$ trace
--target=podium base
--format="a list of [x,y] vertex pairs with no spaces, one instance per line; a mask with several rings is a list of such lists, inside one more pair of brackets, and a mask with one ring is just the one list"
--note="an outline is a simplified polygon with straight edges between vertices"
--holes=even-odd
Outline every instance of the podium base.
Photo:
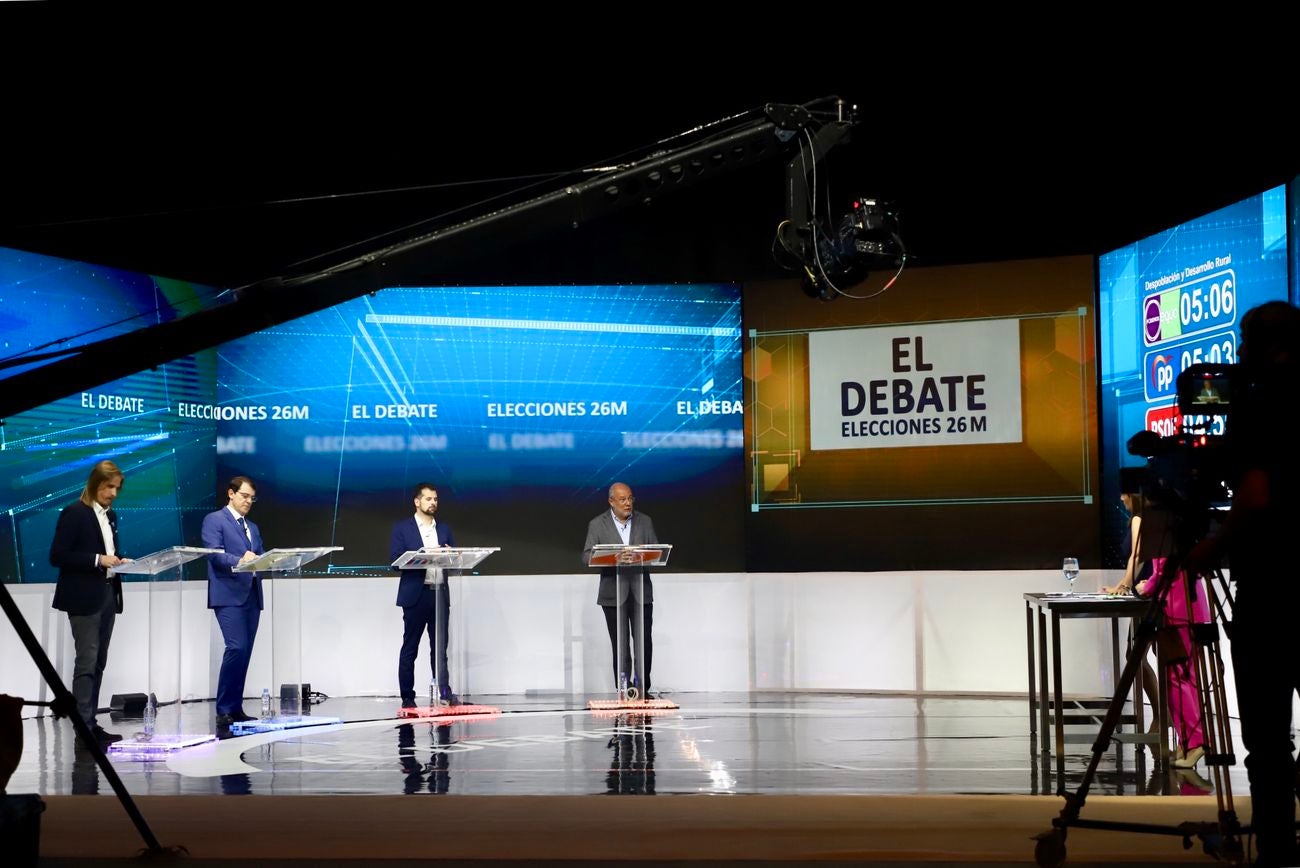
[[500,708],[491,706],[471,704],[461,704],[452,706],[426,706],[410,708],[400,708],[398,714],[398,718],[433,718],[455,716],[501,715]]
[[137,760],[159,760],[166,759],[175,751],[210,742],[216,741],[216,736],[212,734],[173,734],[171,735],[156,735],[148,740],[139,739],[118,741],[108,746],[107,751],[108,755],[117,758]]
[[274,717],[264,720],[260,719],[233,723],[229,726],[233,734],[248,734],[279,731],[298,728],[342,723],[342,718],[313,715],[287,715]]
[[588,709],[594,711],[636,711],[659,710],[676,710],[681,707],[669,700],[660,699],[644,700],[588,700]]

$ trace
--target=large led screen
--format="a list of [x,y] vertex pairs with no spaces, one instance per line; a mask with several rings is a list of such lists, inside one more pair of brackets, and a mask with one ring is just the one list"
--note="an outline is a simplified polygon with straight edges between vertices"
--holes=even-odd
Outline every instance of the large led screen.
[[[1261,302],[1287,299],[1287,217],[1285,187],[1280,186],[1098,257],[1103,437],[1103,495],[1105,552],[1108,566],[1120,566],[1125,519],[1119,503],[1119,469],[1144,464],[1146,459],[1128,454],[1126,444],[1134,434],[1147,429],[1166,436],[1180,432],[1184,422],[1176,408],[1175,382],[1180,371],[1197,363],[1236,364],[1242,314]],[[1225,432],[1225,420],[1221,417],[1209,421],[1212,435]]]
[[[93,464],[104,457],[114,460],[125,473],[125,482],[116,506],[122,552],[134,556],[185,543],[197,544],[198,523],[213,501],[215,422],[181,413],[181,407],[215,400],[214,355],[201,353],[76,394],[57,397],[35,409],[0,421],[0,577],[9,582],[53,581],[58,572],[48,564],[48,551],[59,510],[79,496]],[[0,249],[0,387],[13,388],[5,381],[15,373],[39,367],[37,358],[176,318],[213,301],[213,290],[174,280],[14,250]]]
[[[441,491],[439,518],[453,527],[458,545],[501,547],[482,569],[523,574],[579,573],[587,521],[607,508],[606,491],[616,480],[630,484],[663,541],[674,545],[670,570],[727,571],[743,569],[743,463],[740,290],[734,285],[566,286],[387,289],[79,394],[60,397],[0,425],[0,469],[4,474],[0,559],[5,581],[52,581],[47,551],[59,509],[76,498],[94,461],[111,457],[127,476],[116,506],[123,552],[136,555],[178,544],[196,545],[203,514],[224,504],[223,481],[237,473],[253,477],[260,496],[252,514],[269,547],[343,546],[310,570],[388,573],[390,527],[413,512],[410,487],[427,480]],[[145,327],[219,301],[219,292],[164,279],[15,251],[0,255],[0,311],[7,375],[31,368],[37,355]]]
[[185,415],[216,421],[219,475],[243,473],[257,480],[259,500],[254,512],[269,546],[343,545],[328,569],[385,570],[391,525],[414,512],[409,487],[424,480],[440,487],[439,519],[452,525],[458,545],[501,547],[482,567],[497,573],[579,573],[587,521],[607,507],[606,490],[616,480],[628,483],[664,542],[675,545],[669,568],[696,571],[742,569],[743,487],[739,288],[729,285],[564,286],[388,289],[219,347],[216,402],[183,408]]

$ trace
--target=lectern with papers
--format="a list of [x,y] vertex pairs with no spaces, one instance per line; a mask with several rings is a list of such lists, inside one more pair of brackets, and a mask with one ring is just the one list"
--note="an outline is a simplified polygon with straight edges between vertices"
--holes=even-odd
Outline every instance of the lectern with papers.
[[[428,706],[406,707],[399,709],[399,717],[430,717],[499,714],[500,708],[463,702],[451,691],[447,659],[449,640],[450,578],[475,568],[491,554],[500,551],[500,547],[440,547],[406,551],[390,565],[398,571],[423,570],[425,584],[433,595],[433,623],[431,655],[432,676]],[[462,690],[469,687],[462,680]]]

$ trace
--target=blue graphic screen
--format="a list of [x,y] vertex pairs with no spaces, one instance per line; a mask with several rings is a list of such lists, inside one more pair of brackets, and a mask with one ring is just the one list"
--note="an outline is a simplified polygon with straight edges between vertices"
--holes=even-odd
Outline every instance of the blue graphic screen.
[[[48,564],[49,547],[59,510],[79,497],[94,462],[112,458],[124,472],[125,482],[116,505],[122,553],[136,556],[197,539],[202,512],[211,506],[214,481],[214,422],[177,417],[173,409],[180,403],[208,403],[215,399],[215,355],[207,351],[58,400],[5,420],[0,428],[0,576],[4,581],[53,582],[57,571]],[[173,319],[211,301],[213,290],[179,281],[14,250],[0,250],[0,387],[12,388],[5,380],[40,363],[26,361],[34,354],[56,352]]]
[[[198,544],[202,515],[224,504],[225,479],[240,473],[255,479],[259,498],[253,514],[269,547],[336,545],[346,549],[311,566],[322,571],[387,571],[391,525],[413,513],[411,486],[432,481],[440,491],[439,519],[453,526],[457,544],[502,547],[482,568],[497,573],[579,573],[587,520],[606,509],[606,489],[616,480],[629,484],[663,540],[675,546],[669,569],[704,571],[743,569],[743,481],[739,287],[728,285],[391,288],[6,419],[0,431],[0,470],[4,471],[0,565],[5,581],[52,581],[47,555],[58,510],[77,497],[93,462],[111,457],[127,476],[116,505],[123,551],[138,555],[176,544]],[[0,322],[8,364],[0,379],[29,368],[28,354],[78,345],[172,319],[211,302],[218,292],[174,281],[15,251],[0,251]]]
[[685,570],[742,569],[743,440],[741,408],[739,288],[730,285],[391,288],[225,345],[217,353],[217,403],[183,408],[185,414],[216,421],[219,475],[247,474],[257,480],[264,535],[272,545],[343,545],[334,565],[373,566],[385,563],[391,523],[413,513],[410,487],[424,480],[439,486],[440,519],[452,524],[458,544],[502,546],[489,565],[494,572],[578,572],[586,522],[607,506],[605,491],[615,480],[629,483],[663,540],[679,546],[672,564]]
[[[1280,186],[1101,256],[1098,269],[1101,346],[1104,539],[1108,563],[1119,565],[1125,521],[1119,502],[1119,472],[1122,467],[1144,465],[1145,459],[1127,454],[1126,445],[1133,434],[1149,429],[1165,436],[1178,433],[1183,422],[1176,408],[1175,382],[1178,374],[1191,364],[1236,364],[1242,314],[1260,303],[1288,298],[1288,266],[1286,188]],[[1224,419],[1213,422],[1212,433],[1223,433]]]

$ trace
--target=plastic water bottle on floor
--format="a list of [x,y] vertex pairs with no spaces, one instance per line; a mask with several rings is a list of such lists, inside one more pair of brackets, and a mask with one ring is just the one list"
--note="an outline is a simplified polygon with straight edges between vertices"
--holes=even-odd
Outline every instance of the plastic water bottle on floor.
[[620,672],[618,683],[618,701],[625,702],[628,698],[628,680],[626,672]]
[[265,721],[271,719],[271,696],[268,688],[264,688],[261,695],[260,718]]
[[143,714],[144,736],[144,740],[151,740],[154,734],[156,721],[157,708],[156,695],[151,692],[148,696]]

